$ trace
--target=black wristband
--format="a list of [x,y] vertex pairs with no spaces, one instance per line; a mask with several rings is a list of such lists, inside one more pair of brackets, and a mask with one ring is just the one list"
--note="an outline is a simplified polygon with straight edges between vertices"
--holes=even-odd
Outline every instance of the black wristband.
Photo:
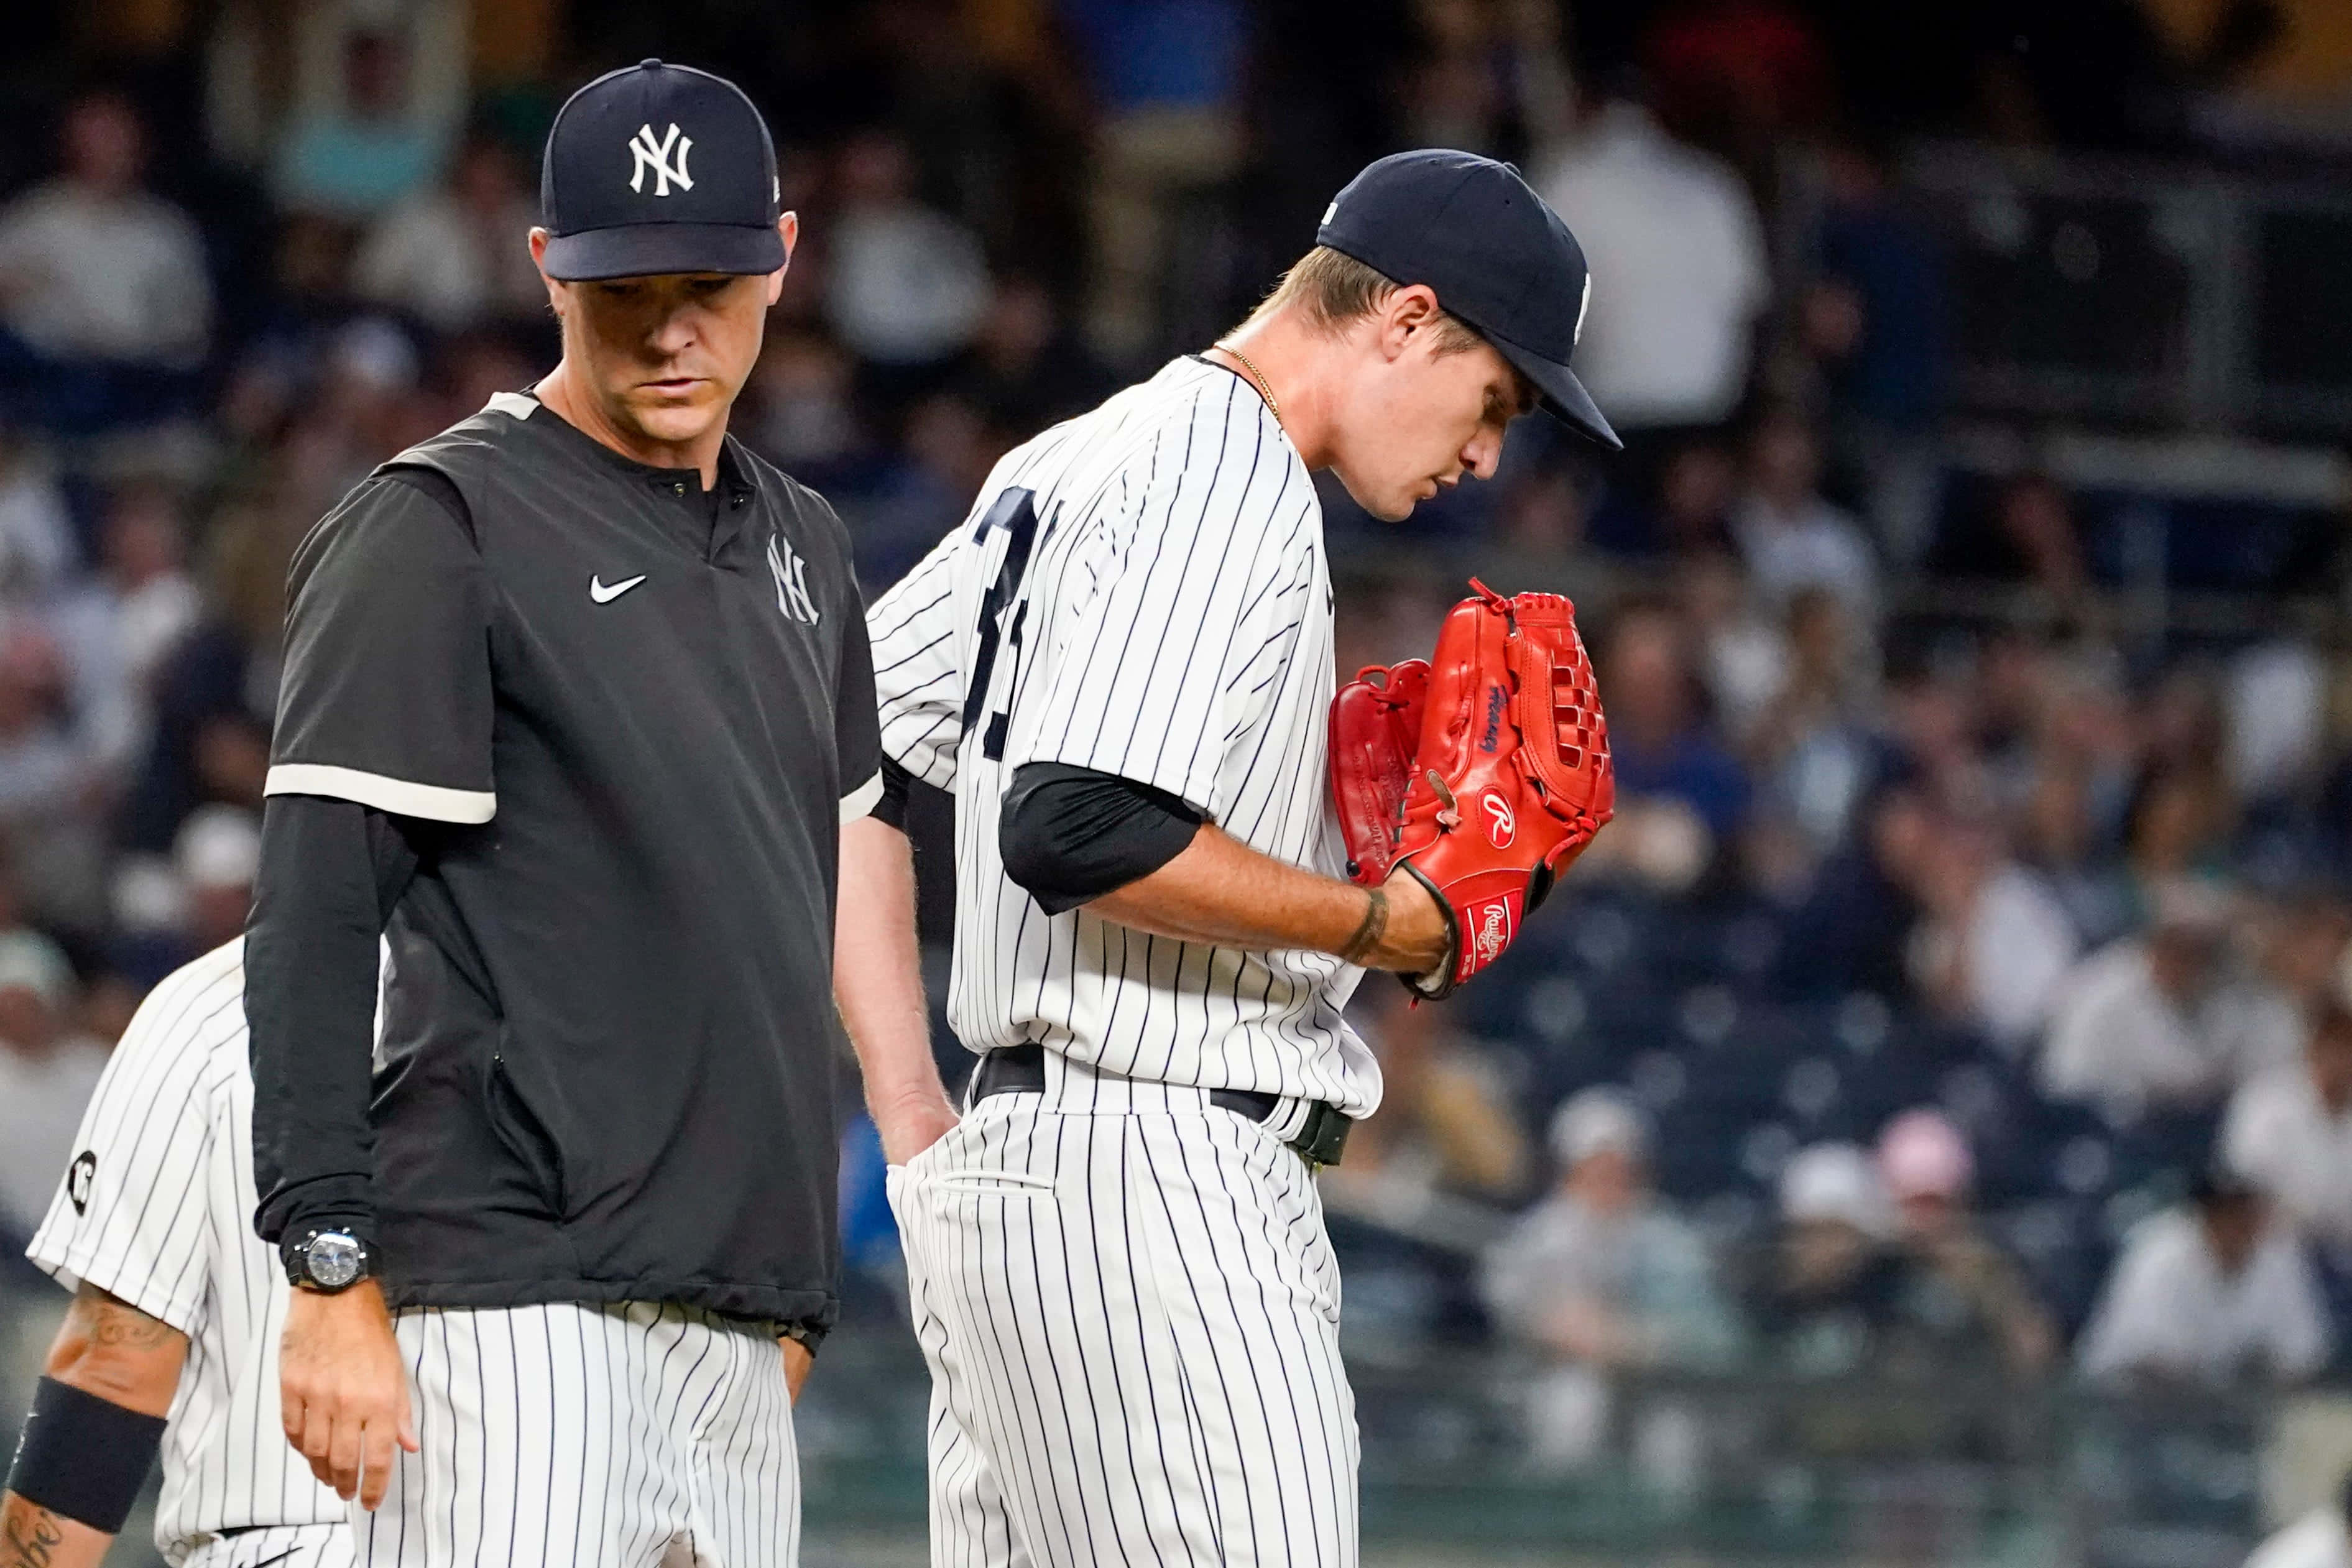
[[165,1418],[137,1413],[69,1384],[44,1376],[39,1380],[5,1486],[32,1504],[110,1535],[120,1532],[151,1469],[165,1430]]

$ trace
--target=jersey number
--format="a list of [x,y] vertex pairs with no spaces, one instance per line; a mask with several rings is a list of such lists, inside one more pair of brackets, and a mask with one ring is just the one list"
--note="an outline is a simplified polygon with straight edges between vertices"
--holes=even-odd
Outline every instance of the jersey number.
[[[992,677],[1001,635],[1011,647],[1016,681],[1027,605],[1025,599],[1013,611],[1009,632],[1003,625],[1007,607],[1017,595],[1035,542],[1037,521],[1034,493],[1020,488],[1003,490],[975,530],[972,542],[984,544],[990,531],[1002,529],[1008,536],[1007,547],[996,577],[985,594],[979,616],[979,644],[962,714],[962,730],[969,734],[985,704]],[[1007,709],[992,713],[982,736],[982,753],[990,762],[1002,760],[1009,722],[1010,692]]]

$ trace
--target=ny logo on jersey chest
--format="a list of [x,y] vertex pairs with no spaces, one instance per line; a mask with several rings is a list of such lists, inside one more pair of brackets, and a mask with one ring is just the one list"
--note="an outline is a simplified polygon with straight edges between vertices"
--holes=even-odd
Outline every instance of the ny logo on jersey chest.
[[663,138],[656,142],[649,122],[641,126],[628,145],[634,162],[629,184],[632,192],[642,193],[644,178],[650,168],[656,178],[655,197],[667,197],[674,182],[681,190],[691,190],[694,184],[688,172],[688,155],[693,144],[692,138],[682,136],[679,126],[672,121]]
[[780,531],[772,534],[766,549],[766,558],[775,583],[779,610],[789,619],[814,626],[820,616],[805,584],[805,563],[785,543]]

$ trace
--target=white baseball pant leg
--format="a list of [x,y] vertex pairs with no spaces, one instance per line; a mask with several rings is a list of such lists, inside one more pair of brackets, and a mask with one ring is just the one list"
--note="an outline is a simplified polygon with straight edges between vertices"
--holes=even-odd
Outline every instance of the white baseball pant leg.
[[1285,1568],[1354,1568],[1358,1561],[1358,1433],[1337,1339],[1340,1287],[1310,1168],[1265,1128],[1208,1104],[1202,1091],[1095,1079],[1053,1060],[1049,1092],[1002,1094],[980,1102],[957,1129],[893,1176],[917,1326],[933,1376],[929,1454],[933,1568],[1094,1568],[1104,1563]]
[[504,1309],[405,1310],[395,1318],[396,1337],[409,1370],[420,1453],[401,1456],[386,1498],[374,1514],[352,1510],[359,1562],[367,1568],[432,1568],[488,1562],[575,1568],[795,1568],[800,1535],[799,1474],[791,1405],[780,1346],[758,1329],[677,1305],[552,1303]]

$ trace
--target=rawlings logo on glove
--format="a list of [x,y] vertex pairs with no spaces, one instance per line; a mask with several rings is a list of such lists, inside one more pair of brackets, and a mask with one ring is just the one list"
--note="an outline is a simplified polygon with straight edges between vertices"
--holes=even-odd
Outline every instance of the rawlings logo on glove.
[[1421,996],[1438,998],[1493,963],[1517,937],[1524,919],[1613,813],[1613,776],[1604,720],[1570,600],[1553,594],[1499,595],[1473,580],[1475,594],[1447,615],[1433,660],[1365,668],[1335,697],[1330,721],[1332,793],[1355,882],[1378,886],[1402,863],[1428,888],[1448,915],[1453,955],[1436,972],[1406,982]]

